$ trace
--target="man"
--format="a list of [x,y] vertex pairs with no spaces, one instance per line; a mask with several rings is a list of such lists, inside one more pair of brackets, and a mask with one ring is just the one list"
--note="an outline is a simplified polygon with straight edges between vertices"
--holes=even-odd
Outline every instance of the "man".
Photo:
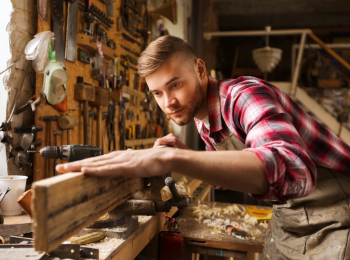
[[115,176],[148,177],[161,175],[167,172],[176,172],[200,179],[210,184],[238,191],[250,193],[253,197],[265,200],[273,206],[274,212],[267,235],[266,245],[264,252],[264,259],[350,259],[348,247],[350,220],[349,214],[350,180],[350,147],[310,117],[283,92],[265,81],[251,77],[240,77],[234,80],[226,80],[219,82],[207,76],[205,63],[196,57],[188,43],[178,37],[166,36],[159,38],[148,46],[139,59],[138,67],[140,76],[144,77],[160,108],[174,121],[179,125],[186,125],[194,118],[201,137],[205,142],[208,150],[219,150],[215,152],[202,152],[189,150],[183,143],[171,134],[156,141],[155,146],[166,145],[179,149],[168,148],[131,151],[118,151],[98,157],[57,166],[57,171],[61,173],[75,171],[97,176]]

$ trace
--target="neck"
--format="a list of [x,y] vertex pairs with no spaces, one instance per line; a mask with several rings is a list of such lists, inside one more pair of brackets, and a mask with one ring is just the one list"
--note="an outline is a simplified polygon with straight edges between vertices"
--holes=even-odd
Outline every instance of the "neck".
[[209,80],[207,75],[201,82],[201,86],[203,91],[203,103],[197,114],[195,116],[196,119],[202,120],[208,115],[207,104],[207,93]]

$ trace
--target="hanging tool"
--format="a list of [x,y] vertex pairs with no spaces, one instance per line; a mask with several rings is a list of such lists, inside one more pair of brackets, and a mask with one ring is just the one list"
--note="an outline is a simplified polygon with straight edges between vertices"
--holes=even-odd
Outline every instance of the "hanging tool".
[[[93,25],[94,18],[91,12],[91,0],[88,0],[87,2],[87,6],[84,5],[83,10],[85,11],[84,16],[84,29],[83,29],[85,34],[92,35],[94,34],[94,30]],[[79,3],[79,8],[81,4],[82,3]]]
[[31,109],[33,113],[34,112],[36,111],[36,107],[41,104],[41,100],[40,96],[33,96],[25,105],[15,111],[14,114],[19,114],[27,110],[27,109]]
[[79,122],[77,117],[73,115],[64,115],[59,119],[58,123],[59,127],[64,130],[67,130],[67,144],[72,144],[71,135],[70,130],[75,128]]
[[56,52],[56,59],[60,61],[64,66],[65,62],[65,56],[63,32],[64,16],[63,9],[64,1],[62,0],[50,0],[51,16],[52,16],[53,24],[53,31],[55,35],[55,40],[54,49]]
[[[223,224],[222,227],[223,225],[224,230],[228,230],[230,231],[232,235],[240,237],[245,238],[247,234],[245,233],[247,232],[242,229],[233,227],[234,226],[230,225]],[[210,219],[213,222],[217,221],[213,218],[212,218],[204,215],[202,216],[206,219]]]
[[104,106],[108,106],[109,94],[109,90],[107,89],[96,87],[95,90],[95,100],[91,103],[92,105],[97,107],[97,146],[103,148],[103,130],[102,107]]
[[48,11],[48,0],[38,0],[37,5],[37,9],[40,17],[45,21],[47,21]]
[[78,25],[79,0],[72,0],[68,2],[67,15],[67,23],[66,40],[66,44],[65,59],[66,59],[71,62],[75,62],[76,56],[77,33]]
[[38,132],[43,131],[43,126],[38,126],[32,125],[30,126],[21,127],[17,128],[14,128],[14,132],[17,133],[34,133]]
[[124,39],[132,43],[136,43],[139,47],[141,44],[140,43],[128,35],[124,33],[121,34]]
[[[56,130],[58,131],[54,131],[53,134],[55,137],[55,145],[57,148],[57,136],[62,134],[62,130]],[[57,176],[58,174],[56,170],[57,163],[57,159],[54,160],[53,176]]]
[[26,151],[29,153],[40,153],[42,157],[46,158],[47,159],[60,159],[65,161],[70,162],[81,160],[92,157],[98,156],[102,154],[102,148],[89,145],[80,145],[72,144],[74,145],[52,146],[48,146],[44,147],[39,151]]
[[84,144],[88,145],[91,144],[91,135],[89,119],[88,113],[89,109],[89,102],[91,102],[95,101],[95,88],[86,84],[84,84],[84,80],[83,77],[79,77],[77,78],[78,82],[79,83],[74,86],[74,99],[83,103],[83,114],[84,136]]
[[114,122],[115,115],[115,111],[116,107],[115,103],[110,103],[108,107],[108,114],[107,121],[108,131],[109,143],[108,147],[109,153],[111,150],[111,145],[113,141],[113,150],[114,152],[117,148],[116,149],[115,131],[115,120]]
[[6,134],[5,134],[2,140],[1,139],[1,143],[2,143],[8,146],[13,146],[13,138],[10,136]]
[[35,134],[33,133],[25,133],[21,136],[20,140],[20,144],[21,148],[25,151],[29,150],[33,150],[42,145],[42,140],[40,139],[35,142],[34,143]]

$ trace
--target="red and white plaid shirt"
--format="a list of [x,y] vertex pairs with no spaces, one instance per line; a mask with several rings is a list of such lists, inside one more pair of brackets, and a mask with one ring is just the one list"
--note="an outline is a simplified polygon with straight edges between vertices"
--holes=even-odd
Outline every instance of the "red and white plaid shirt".
[[316,165],[342,172],[350,173],[350,147],[340,139],[316,121],[301,109],[288,95],[278,88],[263,80],[253,77],[242,76],[232,80],[225,80],[218,82],[209,76],[208,91],[208,111],[210,131],[200,120],[194,119],[200,135],[206,144],[206,150],[215,150],[213,145],[222,141],[231,134],[223,126],[224,122],[233,134],[246,145],[248,151],[255,153],[264,163],[268,180],[270,184],[270,189],[268,193],[263,195],[251,195],[258,199],[285,201],[289,199],[303,197],[311,194],[315,187],[317,176]]

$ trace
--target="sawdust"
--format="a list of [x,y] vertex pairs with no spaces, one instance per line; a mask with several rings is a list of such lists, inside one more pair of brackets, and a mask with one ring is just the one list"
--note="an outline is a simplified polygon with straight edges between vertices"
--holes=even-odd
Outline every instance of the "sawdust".
[[[254,239],[263,235],[263,233],[257,226],[262,227],[265,232],[269,224],[266,222],[262,222],[258,224],[257,217],[251,217],[247,214],[244,206],[235,204],[228,206],[224,208],[219,207],[215,207],[215,202],[212,207],[205,204],[201,204],[199,200],[198,206],[193,208],[193,213],[196,217],[197,222],[206,224],[206,225],[214,230],[210,234],[225,234],[232,235],[231,230],[227,230],[225,226],[230,225],[236,228],[246,231],[247,235],[245,238],[234,235],[238,238],[243,239]],[[234,216],[236,221],[232,221],[224,216]]]

